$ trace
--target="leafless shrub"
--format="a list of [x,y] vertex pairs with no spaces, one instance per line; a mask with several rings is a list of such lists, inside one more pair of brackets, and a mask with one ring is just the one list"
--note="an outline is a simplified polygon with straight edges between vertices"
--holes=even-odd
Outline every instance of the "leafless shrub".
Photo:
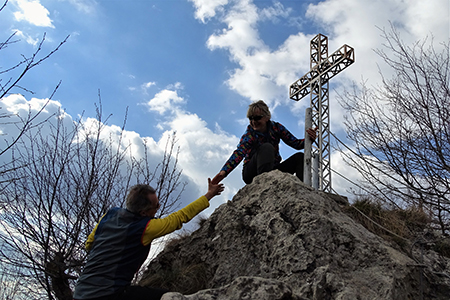
[[1,263],[11,269],[20,266],[18,277],[25,276],[29,285],[39,287],[33,291],[35,298],[42,298],[43,291],[48,299],[72,299],[72,290],[74,281],[79,275],[86,258],[84,242],[98,220],[111,206],[119,206],[123,203],[129,187],[135,183],[156,184],[157,191],[166,202],[159,213],[168,214],[176,206],[184,187],[180,180],[181,171],[177,170],[177,153],[173,153],[175,136],[168,140],[163,160],[151,173],[150,157],[146,153],[139,159],[133,157],[130,150],[132,146],[123,139],[125,121],[119,134],[105,138],[108,118],[104,120],[100,102],[95,120],[80,120],[73,122],[61,112],[54,118],[32,131],[26,132],[23,137],[12,149],[14,159],[10,163],[12,171],[2,174],[0,185],[2,192],[0,199],[0,242],[3,246],[0,256]]
[[340,102],[348,113],[345,124],[348,138],[353,142],[355,149],[353,153],[341,151],[347,163],[358,171],[363,177],[361,183],[369,194],[380,199],[384,203],[398,208],[415,207],[431,213],[434,221],[444,235],[450,231],[450,89],[449,85],[450,73],[450,54],[448,41],[441,52],[436,52],[432,42],[427,47],[427,41],[418,42],[410,46],[405,45],[394,28],[389,32],[382,30],[386,43],[385,50],[377,50],[378,54],[395,74],[390,79],[382,74],[382,86],[370,88],[364,83],[360,87],[341,95]]
[[[25,93],[34,94],[32,90],[20,84],[30,71],[43,63],[47,60],[65,44],[69,37],[69,35],[53,49],[47,53],[42,53],[42,47],[46,38],[45,32],[33,53],[27,56],[22,54],[20,59],[16,61],[2,60],[3,64],[6,61],[6,65],[0,65],[0,109],[4,98],[12,93],[25,92]],[[5,147],[0,148],[0,157],[8,152],[21,138],[24,134],[32,129],[37,127],[46,120],[36,121],[56,92],[61,83],[58,83],[51,94],[38,110],[32,110],[30,106],[27,116],[21,116],[7,112],[0,111],[0,125],[13,124],[18,128],[17,134],[5,138],[6,143]],[[0,55],[4,50],[17,44],[20,40],[16,38],[17,32],[14,32],[2,42],[0,42]],[[6,0],[0,8],[0,13],[6,6],[8,1]],[[13,169],[3,168],[2,172],[7,172]]]

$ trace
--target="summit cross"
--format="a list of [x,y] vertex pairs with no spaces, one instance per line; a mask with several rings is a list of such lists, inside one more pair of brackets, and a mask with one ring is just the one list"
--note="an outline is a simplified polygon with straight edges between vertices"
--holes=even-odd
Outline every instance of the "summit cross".
[[[322,34],[318,34],[310,41],[310,71],[291,85],[289,92],[291,100],[298,101],[310,93],[310,108],[307,109],[305,127],[305,143],[304,182],[316,189],[327,192],[331,192],[330,140],[329,115],[329,80],[349,66],[354,62],[354,49],[348,45],[344,45],[328,57],[328,38]],[[307,137],[306,131],[309,127],[318,129],[318,138],[312,143]],[[310,172],[313,167],[314,172]]]

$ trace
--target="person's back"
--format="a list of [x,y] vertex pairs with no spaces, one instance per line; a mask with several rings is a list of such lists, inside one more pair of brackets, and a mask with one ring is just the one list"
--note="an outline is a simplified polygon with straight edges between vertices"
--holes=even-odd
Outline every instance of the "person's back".
[[195,201],[180,210],[160,219],[153,218],[160,207],[158,198],[154,189],[147,185],[137,185],[131,188],[126,201],[127,209],[119,208],[114,208],[108,211],[101,219],[90,234],[86,243],[86,248],[89,252],[88,260],[82,274],[76,284],[74,296],[74,300],[123,300],[127,299],[140,300],[159,300],[166,291],[149,287],[130,286],[134,275],[143,264],[148,255],[151,243],[154,239],[170,233],[181,228],[183,224],[188,222],[199,213],[209,206],[209,200],[223,191],[223,185],[213,184],[208,178],[208,192]]
[[74,298],[87,299],[100,297],[113,294],[119,292],[129,285],[135,273],[146,259],[150,249],[150,244],[144,246],[141,241],[142,234],[151,218],[141,216],[120,208],[113,208],[103,217],[97,227],[95,234],[95,242],[89,254],[89,258],[82,275],[80,276]]

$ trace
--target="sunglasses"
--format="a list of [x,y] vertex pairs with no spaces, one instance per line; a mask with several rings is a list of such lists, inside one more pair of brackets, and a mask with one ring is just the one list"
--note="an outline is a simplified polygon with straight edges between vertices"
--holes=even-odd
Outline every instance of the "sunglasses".
[[248,117],[250,121],[258,121],[260,120],[265,116],[261,115],[259,116],[250,116]]

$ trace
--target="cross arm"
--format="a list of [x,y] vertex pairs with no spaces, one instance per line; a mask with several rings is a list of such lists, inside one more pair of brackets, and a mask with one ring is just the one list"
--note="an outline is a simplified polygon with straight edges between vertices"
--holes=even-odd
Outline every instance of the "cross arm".
[[349,66],[355,61],[354,56],[354,49],[348,45],[344,45],[320,63],[315,66],[307,73],[290,86],[290,98],[294,100],[298,101],[310,93],[311,91],[312,84],[319,79],[321,79],[321,83],[325,83],[333,77]]

